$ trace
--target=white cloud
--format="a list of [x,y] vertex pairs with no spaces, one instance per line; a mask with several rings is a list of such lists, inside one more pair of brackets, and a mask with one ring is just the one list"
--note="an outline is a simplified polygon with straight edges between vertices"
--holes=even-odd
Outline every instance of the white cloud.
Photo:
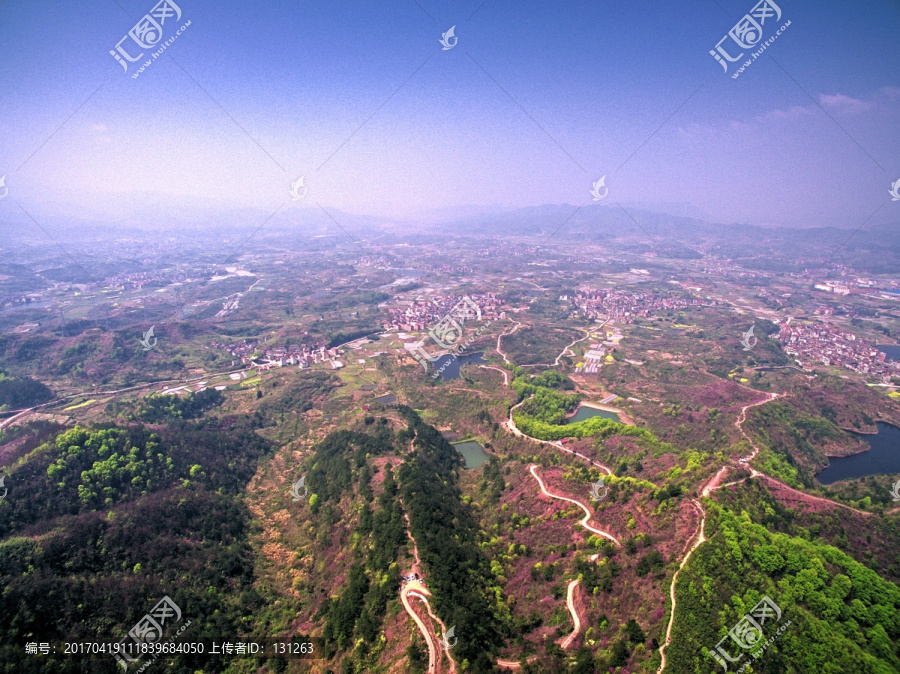
[[874,100],[865,101],[847,96],[838,93],[833,95],[823,94],[819,94],[819,102],[824,107],[839,114],[858,114],[870,110],[874,105]]

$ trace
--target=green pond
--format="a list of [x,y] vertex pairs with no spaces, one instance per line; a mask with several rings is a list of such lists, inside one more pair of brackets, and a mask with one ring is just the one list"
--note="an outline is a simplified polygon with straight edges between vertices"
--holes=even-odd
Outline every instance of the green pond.
[[617,422],[621,422],[620,417],[614,412],[592,408],[581,405],[576,411],[575,415],[565,420],[566,424],[576,423],[597,416],[613,420]]
[[490,456],[479,442],[475,441],[464,441],[466,442],[457,443],[453,445],[458,452],[464,457],[466,469],[476,469],[488,462],[490,458]]

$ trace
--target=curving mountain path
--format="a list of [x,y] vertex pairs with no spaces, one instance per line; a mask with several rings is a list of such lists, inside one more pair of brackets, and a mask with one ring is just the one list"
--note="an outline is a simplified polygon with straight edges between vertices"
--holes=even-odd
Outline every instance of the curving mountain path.
[[[787,491],[797,502],[820,503],[845,509],[864,516],[869,516],[873,514],[821,497],[813,496],[793,488],[753,468],[749,464],[759,453],[760,449],[743,428],[748,409],[771,402],[786,395],[782,393],[768,393],[765,398],[741,407],[735,426],[754,450],[736,464],[730,461],[721,467],[717,472],[700,490],[700,497],[709,497],[713,491],[741,483],[750,478],[759,478],[783,493]],[[670,588],[670,596],[672,605],[664,642],[660,647],[661,663],[656,674],[662,674],[667,664],[665,650],[670,645],[677,603],[675,592],[678,576],[696,549],[708,540],[705,534],[706,511],[698,500],[692,499],[692,503],[699,513],[700,523],[692,543],[687,551],[673,576]],[[550,445],[583,459],[611,475],[612,471],[608,467],[566,447],[560,441],[546,441],[527,435],[518,429],[513,418],[513,411],[523,404],[524,400],[510,407],[508,420],[502,425],[513,434],[543,444]],[[611,534],[594,528],[587,524],[590,519],[590,513],[584,505],[575,500],[549,493],[539,475],[535,472],[536,466],[531,464],[530,471],[538,482],[543,493],[548,496],[576,504],[585,512],[585,516],[579,523],[588,530],[620,544]],[[563,640],[564,648],[571,644],[580,629],[580,620],[574,607],[573,596],[577,581],[571,581],[568,588],[567,605],[577,629]],[[749,477],[723,484],[723,480],[730,468],[747,468],[751,473]],[[496,664],[512,669],[520,668],[519,662],[498,660]],[[900,511],[899,507],[887,514]]]
[[[441,643],[434,631],[432,626],[426,624],[413,608],[410,600],[415,597],[424,603],[429,617],[441,626],[442,634],[446,632],[445,624],[433,613],[427,598],[432,595],[425,585],[424,580],[412,580],[401,584],[400,593],[401,602],[406,612],[410,615],[422,634],[428,647],[429,661],[428,674],[436,674],[440,665],[442,648]],[[407,576],[414,574],[422,575],[421,564],[417,544],[409,528],[409,519],[404,506],[404,518],[406,522],[407,535],[412,543],[415,561],[411,568],[405,571],[400,575]],[[456,664],[449,651],[445,651],[449,661],[449,674],[456,674]],[[416,439],[412,438],[411,447]]]
[[[587,523],[592,515],[585,505],[577,500],[555,494],[547,490],[546,486],[536,471],[538,465],[530,464],[529,470],[538,483],[542,493],[552,499],[562,500],[576,505],[584,511],[586,515],[578,522],[582,527],[593,533],[608,539],[617,545],[621,545],[618,539],[610,533],[591,526]],[[556,642],[564,649],[568,649],[580,633],[582,628],[582,621],[575,604],[575,591],[580,582],[579,578],[568,582],[566,604],[573,621],[573,630],[565,637]],[[497,659],[497,665],[509,669],[521,669],[520,661]],[[527,657],[526,662],[533,662],[538,656],[534,655]],[[599,555],[595,554],[590,557],[590,561],[596,561]]]
[[504,386],[508,387],[509,384],[508,379],[508,375],[507,371],[497,367],[483,365],[479,365],[480,368],[483,369],[493,370],[499,372],[503,375],[504,381]]
[[560,642],[561,648],[566,649],[570,646],[581,630],[581,622],[580,617],[574,605],[574,591],[580,581],[578,578],[569,582],[567,588],[567,607],[572,617],[574,626],[573,631]]
[[548,441],[539,439],[524,433],[517,427],[513,418],[513,410],[524,404],[525,399],[510,408],[508,420],[503,423],[503,427],[510,431],[513,435],[531,440],[538,443],[552,446],[564,452],[569,453],[586,461],[590,464],[604,471],[609,475],[613,474],[611,469],[599,462],[595,461],[580,453],[566,447],[559,441]]
[[436,636],[431,629],[428,628],[412,607],[410,603],[410,597],[417,597],[427,602],[421,592],[426,590],[416,581],[411,581],[405,585],[401,586],[400,598],[406,612],[410,615],[422,634],[426,642],[428,649],[429,662],[427,671],[434,674],[437,670],[437,663],[440,657],[440,648]]
[[665,650],[671,643],[672,630],[674,623],[675,611],[677,604],[675,589],[678,576],[695,550],[704,542],[708,540],[705,535],[705,521],[706,515],[701,505],[696,500],[692,500],[694,504],[701,511],[702,515],[697,537],[695,541],[683,559],[675,573],[670,588],[670,596],[672,604],[672,608],[664,642],[660,647],[661,664],[657,671],[657,674],[662,674],[667,664]]
[[515,333],[522,325],[522,324],[510,318],[511,321],[516,324],[514,328],[508,332],[504,332],[498,335],[497,340],[496,346],[496,350],[501,356],[506,364],[513,365],[509,359],[506,353],[502,351],[501,346],[501,341],[502,337],[511,335]]
[[[862,511],[838,502],[808,494],[795,489],[751,467],[748,463],[757,456],[760,450],[743,428],[748,409],[771,402],[786,394],[770,393],[765,399],[743,406],[735,425],[754,450],[736,466],[732,462],[725,465],[701,488],[700,497],[709,497],[713,491],[741,483],[751,478],[758,478],[774,486],[780,491],[787,491],[799,502],[822,503],[835,507],[843,508],[864,516],[870,516],[874,513]],[[665,650],[670,644],[677,602],[675,593],[675,589],[678,576],[695,550],[703,543],[708,540],[705,535],[705,525],[706,513],[699,501],[692,499],[692,503],[699,511],[701,518],[696,539],[684,557],[673,577],[670,589],[670,595],[672,606],[664,643],[660,646],[661,664],[656,674],[662,674],[666,666]],[[747,468],[751,475],[740,480],[725,483],[721,483],[728,470],[735,467]]]
[[536,479],[543,494],[551,498],[565,501],[577,505],[586,515],[578,522],[582,527],[595,534],[609,539],[617,545],[622,545],[616,537],[609,533],[591,526],[587,523],[592,518],[592,514],[584,504],[577,500],[567,497],[554,494],[548,491],[540,476],[536,473],[537,465],[533,464],[528,468],[535,480]]

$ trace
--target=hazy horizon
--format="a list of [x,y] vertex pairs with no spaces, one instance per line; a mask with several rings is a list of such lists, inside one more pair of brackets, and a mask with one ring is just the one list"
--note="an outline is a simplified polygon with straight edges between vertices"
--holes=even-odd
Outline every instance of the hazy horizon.
[[[162,44],[189,20],[190,24],[136,80],[141,59],[124,69],[109,53],[154,2],[125,0],[87,7],[7,5],[0,9],[0,79],[5,94],[0,109],[6,132],[0,140],[0,169],[11,197],[0,200],[0,221],[27,222],[16,202],[36,217],[115,220],[155,211],[183,213],[185,223],[204,213],[251,209],[274,215],[273,222],[309,217],[320,206],[342,212],[401,221],[461,217],[552,204],[590,204],[592,183],[605,175],[610,197],[602,205],[631,204],[669,214],[673,202],[709,221],[770,226],[855,228],[889,199],[888,189],[900,176],[900,94],[895,55],[900,6],[889,2],[809,7],[780,2],[781,20],[792,24],[735,80],[708,53],[753,3],[734,0],[666,6],[644,3],[623,8],[581,1],[555,7],[528,1],[513,9],[500,2],[355,4],[300,8],[281,2],[224,9],[207,1],[177,3],[183,16],[164,25]],[[290,200],[289,186],[302,175],[308,192],[301,203]],[[446,51],[438,40],[453,25],[458,43]],[[873,221],[897,218],[887,206]]]

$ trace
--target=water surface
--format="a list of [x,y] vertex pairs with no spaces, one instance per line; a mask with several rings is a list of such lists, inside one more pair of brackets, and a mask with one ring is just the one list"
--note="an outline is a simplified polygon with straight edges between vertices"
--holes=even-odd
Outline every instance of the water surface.
[[848,457],[830,458],[829,466],[815,476],[821,484],[827,485],[843,479],[856,478],[879,474],[900,474],[900,428],[881,422],[877,422],[878,434],[861,434],[870,446],[870,450]]
[[[460,366],[466,363],[486,363],[481,352],[462,356],[455,359],[450,355],[446,355],[434,363],[435,371],[440,372],[441,380],[448,381],[460,377]],[[441,370],[442,366],[445,369]]]
[[575,415],[565,420],[564,424],[570,424],[582,421],[597,416],[612,420],[621,423],[621,420],[617,413],[608,411],[582,405],[577,408]]
[[900,345],[876,345],[876,348],[880,350],[885,353],[888,360],[900,361]]
[[472,440],[454,444],[454,448],[464,457],[466,469],[475,469],[480,467],[489,461],[490,457],[479,442]]

